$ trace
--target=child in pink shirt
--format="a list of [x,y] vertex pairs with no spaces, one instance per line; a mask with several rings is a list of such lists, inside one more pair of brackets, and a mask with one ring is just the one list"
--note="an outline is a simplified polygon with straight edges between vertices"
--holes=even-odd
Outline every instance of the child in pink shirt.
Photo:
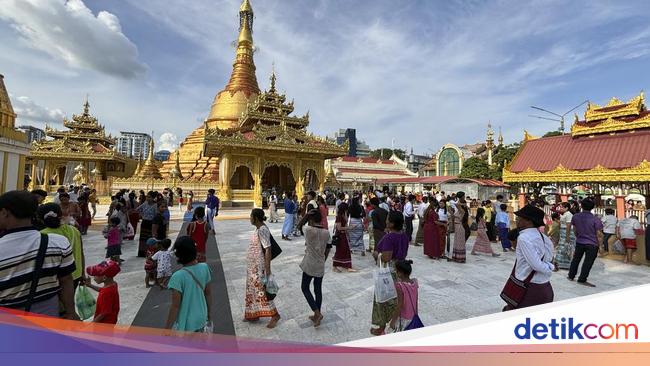
[[409,260],[398,260],[395,264],[395,269],[397,280],[395,284],[397,291],[398,299],[398,303],[389,326],[396,332],[403,331],[411,322],[417,314],[418,294],[418,284],[417,279],[411,279],[410,276],[412,272],[412,265],[413,261]]
[[120,218],[115,216],[110,218],[110,222],[108,230],[105,236],[107,238],[106,257],[109,258],[119,264],[123,261],[120,259],[121,253],[122,255],[121,248],[123,235],[124,233],[120,226]]

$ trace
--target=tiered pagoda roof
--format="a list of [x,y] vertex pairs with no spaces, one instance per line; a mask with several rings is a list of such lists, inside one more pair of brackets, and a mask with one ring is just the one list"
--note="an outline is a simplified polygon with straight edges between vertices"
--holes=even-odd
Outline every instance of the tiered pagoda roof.
[[127,157],[113,150],[116,141],[110,135],[106,136],[104,126],[100,125],[95,117],[91,115],[89,110],[90,106],[88,100],[85,101],[83,111],[81,115],[73,115],[72,120],[64,119],[63,123],[69,130],[64,131],[51,128],[47,125],[45,131],[48,138],[33,143],[32,152],[32,157],[37,158],[58,158],[64,160],[78,161],[79,160],[108,160],[127,161]]
[[149,146],[148,156],[144,163],[138,165],[134,174],[134,177],[142,180],[161,179],[162,177],[157,164],[154,158],[153,149],[154,151],[154,143],[153,138]]
[[274,72],[271,77],[271,86],[269,90],[265,91],[248,104],[246,110],[239,119],[237,127],[225,129],[215,128],[206,130],[206,155],[213,156],[219,155],[223,149],[251,148],[271,151],[294,152],[307,152],[322,155],[326,158],[337,157],[345,154],[347,147],[342,147],[321,137],[309,133],[306,129],[309,124],[309,117],[308,113],[300,117],[289,115],[294,111],[293,102],[286,102],[286,95],[277,93],[276,86],[276,77]]
[[644,93],[640,94],[625,103],[614,97],[604,106],[589,104],[582,120],[576,115],[570,134],[544,138],[536,138],[525,132],[524,143],[510,165],[504,168],[503,181],[509,182],[634,182],[650,180],[650,115],[644,103]]

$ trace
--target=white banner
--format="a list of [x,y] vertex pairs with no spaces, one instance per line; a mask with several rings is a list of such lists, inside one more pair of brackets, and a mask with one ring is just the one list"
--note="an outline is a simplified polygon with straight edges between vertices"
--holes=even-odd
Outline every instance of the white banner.
[[344,343],[339,345],[359,347],[423,346],[492,345],[595,343],[650,342],[650,284],[566,300],[538,306],[451,322],[400,333],[396,333]]

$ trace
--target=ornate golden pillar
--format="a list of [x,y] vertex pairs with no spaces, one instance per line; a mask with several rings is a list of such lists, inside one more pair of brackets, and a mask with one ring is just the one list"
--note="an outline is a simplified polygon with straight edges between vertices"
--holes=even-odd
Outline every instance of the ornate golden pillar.
[[44,163],[43,185],[43,189],[47,192],[49,192],[49,183],[50,179],[49,175],[50,171],[49,165],[49,161],[45,160]]
[[317,178],[319,182],[319,192],[322,194],[324,192],[325,178],[325,169],[324,164],[325,163],[321,164],[320,168],[317,173]]
[[262,164],[261,157],[257,156],[254,162],[253,172],[252,172],[254,183],[253,190],[254,206],[260,208],[262,207],[262,194],[261,181],[263,173],[262,170]]
[[35,187],[37,182],[36,181],[37,176],[36,174],[36,170],[38,161],[33,160],[32,162],[31,171],[31,177],[30,188],[32,191]]
[[302,161],[299,157],[295,162],[294,164],[295,168],[295,174],[294,172],[296,183],[296,195],[298,196],[298,200],[302,199],[302,197],[304,194],[304,175],[302,171]]
[[219,198],[222,202],[226,202],[231,200],[231,189],[230,185],[231,167],[231,154],[228,152],[224,153],[219,162],[219,168],[220,174],[219,178],[220,182],[220,187],[217,194]]

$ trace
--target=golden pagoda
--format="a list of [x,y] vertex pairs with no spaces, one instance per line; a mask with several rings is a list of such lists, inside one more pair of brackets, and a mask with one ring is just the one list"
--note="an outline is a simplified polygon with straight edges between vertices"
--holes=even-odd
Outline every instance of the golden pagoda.
[[[80,180],[86,183],[92,183],[100,193],[107,193],[110,185],[109,177],[125,177],[131,175],[135,167],[135,161],[121,154],[114,150],[115,140],[110,135],[106,135],[104,126],[100,125],[95,117],[90,114],[90,105],[86,98],[81,115],[73,115],[72,120],[64,119],[63,124],[69,130],[57,130],[46,126],[45,130],[47,138],[33,143],[31,153],[32,170],[35,176],[37,167],[43,166],[42,179],[36,183],[42,188],[48,190],[52,184],[57,186],[74,183],[74,172],[82,172],[83,177],[77,176],[76,180]],[[94,172],[100,172],[95,176],[88,176]],[[76,169],[79,165],[84,169]]]
[[302,116],[292,115],[294,108],[293,100],[289,102],[284,94],[279,93],[276,87],[277,78],[275,72],[271,73],[269,90],[261,92],[257,82],[253,58],[254,48],[252,36],[254,16],[250,1],[244,0],[240,8],[239,37],[231,77],[225,88],[216,95],[209,114],[202,127],[195,129],[181,144],[173,160],[171,156],[163,165],[163,172],[171,172],[175,167],[184,179],[177,183],[185,189],[193,189],[195,194],[207,184],[212,184],[224,205],[252,204],[261,207],[263,194],[274,190],[279,194],[294,191],[300,196],[307,189],[322,190],[325,179],[324,163],[326,159],[346,155],[348,149],[309,133],[306,129],[309,124],[309,112]]
[[[239,13],[240,20],[236,54],[230,79],[224,89],[216,94],[208,116],[204,123],[209,128],[231,128],[235,126],[240,117],[245,111],[248,103],[259,95],[260,91],[255,74],[256,70],[253,58],[254,49],[252,37],[254,13],[249,1],[245,0],[241,5]],[[210,180],[218,175],[218,171],[215,158],[204,157],[205,127],[202,125],[189,134],[180,145],[179,150],[180,154],[179,163],[182,176],[194,180]],[[163,171],[169,171],[176,163],[170,159],[163,164]]]
[[156,163],[153,152],[154,148],[154,143],[153,138],[149,145],[148,157],[142,165],[138,165],[139,169],[137,171],[134,176],[141,180],[162,179],[162,176]]

